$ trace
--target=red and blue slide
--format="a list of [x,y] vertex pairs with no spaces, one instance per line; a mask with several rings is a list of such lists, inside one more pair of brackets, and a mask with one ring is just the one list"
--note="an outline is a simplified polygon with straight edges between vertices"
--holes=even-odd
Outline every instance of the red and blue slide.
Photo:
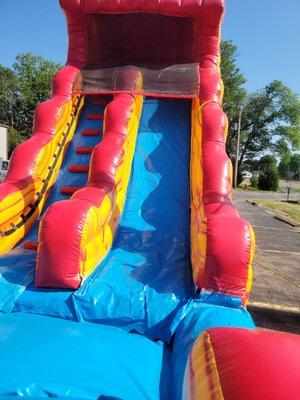
[[33,135],[13,151],[8,173],[0,189],[0,398],[51,398],[107,400],[178,399],[236,400],[249,399],[298,399],[300,395],[299,369],[300,359],[300,339],[297,335],[257,329],[247,309],[251,288],[255,238],[250,224],[239,216],[231,201],[232,167],[225,150],[228,122],[222,109],[223,85],[220,73],[220,28],[224,10],[224,0],[59,0],[67,21],[69,44],[67,64],[53,77],[52,98],[40,105],[35,112]]

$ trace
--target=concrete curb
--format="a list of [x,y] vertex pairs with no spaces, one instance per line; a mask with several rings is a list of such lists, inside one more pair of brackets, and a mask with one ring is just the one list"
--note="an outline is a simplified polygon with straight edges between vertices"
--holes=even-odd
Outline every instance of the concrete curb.
[[288,332],[298,334],[300,334],[300,307],[288,307],[269,304],[268,303],[252,302],[246,307],[252,316],[255,323],[258,327],[265,329],[270,329]]
[[300,227],[300,223],[296,223],[296,222],[288,218],[278,214],[274,214],[274,217],[279,220],[288,224],[294,227]]
[[254,309],[254,308],[258,308],[262,310],[266,310],[276,312],[288,313],[292,315],[300,315],[300,307],[284,306],[274,304],[259,302],[254,301],[250,301],[248,305],[248,307]]

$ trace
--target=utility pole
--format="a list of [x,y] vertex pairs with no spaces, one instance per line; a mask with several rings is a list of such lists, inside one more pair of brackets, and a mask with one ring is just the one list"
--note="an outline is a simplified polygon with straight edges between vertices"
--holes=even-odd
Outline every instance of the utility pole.
[[288,180],[287,195],[287,200],[285,201],[289,202],[290,195],[291,189],[291,184],[292,174],[290,170],[288,168]]
[[237,130],[237,136],[236,155],[235,160],[234,179],[234,188],[237,188],[238,173],[239,161],[239,155],[240,139],[241,123],[243,107],[239,105],[238,110],[239,114]]

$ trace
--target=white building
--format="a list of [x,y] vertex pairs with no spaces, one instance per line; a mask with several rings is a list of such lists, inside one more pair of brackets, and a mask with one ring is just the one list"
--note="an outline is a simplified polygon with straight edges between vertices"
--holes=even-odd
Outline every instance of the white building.
[[8,158],[8,127],[4,125],[0,125],[0,159],[7,160]]
[[253,175],[251,172],[244,170],[246,171],[242,171],[242,174],[241,172],[243,179],[251,179]]

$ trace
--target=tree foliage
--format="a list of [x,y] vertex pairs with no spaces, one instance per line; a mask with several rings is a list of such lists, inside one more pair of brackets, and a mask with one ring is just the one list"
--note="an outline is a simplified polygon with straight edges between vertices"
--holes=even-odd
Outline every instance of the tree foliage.
[[271,150],[276,154],[281,156],[294,150],[299,148],[300,142],[300,104],[299,97],[288,87],[282,81],[274,81],[267,85],[262,89],[250,94],[246,91],[244,86],[246,81],[243,75],[237,65],[237,48],[232,42],[224,41],[221,46],[221,70],[224,83],[224,109],[228,116],[229,122],[229,133],[227,143],[227,151],[230,158],[234,161],[235,155],[237,131],[233,127],[238,121],[238,107],[243,105],[240,150],[240,165],[247,159],[257,158],[266,151]]
[[17,111],[19,104],[18,85],[17,78],[13,71],[0,65],[0,122],[13,128],[16,122]]
[[30,53],[18,54],[12,68],[7,68],[0,65],[0,123],[4,124],[9,126],[9,152],[11,153],[14,147],[24,140],[29,137],[32,131],[33,115],[38,104],[50,97],[51,91],[51,81],[54,75],[61,66],[40,56],[36,56]]
[[280,177],[284,179],[300,179],[300,155],[299,153],[295,153],[293,154],[289,154],[282,157],[280,162],[278,166],[278,169]]
[[245,157],[250,158],[256,157],[260,154],[267,150],[272,150],[275,154],[279,155],[286,152],[290,148],[295,149],[299,147],[300,141],[300,103],[299,99],[295,93],[283,83],[279,81],[273,81],[263,89],[248,96],[247,100],[244,107],[241,134],[241,145],[240,162],[243,162]]
[[257,185],[259,189],[264,190],[275,191],[278,189],[279,181],[279,176],[277,166],[276,158],[272,155],[265,155],[260,159],[259,164],[260,168],[260,172]]
[[289,167],[292,174],[292,177],[295,179],[300,179],[300,154],[298,153],[296,153],[292,155],[290,160]]
[[265,172],[260,174],[258,178],[258,188],[261,190],[273,191],[277,191],[279,184],[279,180],[278,171],[276,168],[268,167]]
[[262,157],[261,157],[258,163],[258,166],[259,172],[264,172],[269,168],[276,168],[277,164],[276,156],[268,154]]
[[238,119],[238,105],[242,104],[245,100],[247,93],[245,87],[246,80],[240,69],[237,65],[237,46],[233,42],[229,41],[222,41],[221,46],[221,71],[224,87],[224,96],[223,107],[230,121],[233,122]]

